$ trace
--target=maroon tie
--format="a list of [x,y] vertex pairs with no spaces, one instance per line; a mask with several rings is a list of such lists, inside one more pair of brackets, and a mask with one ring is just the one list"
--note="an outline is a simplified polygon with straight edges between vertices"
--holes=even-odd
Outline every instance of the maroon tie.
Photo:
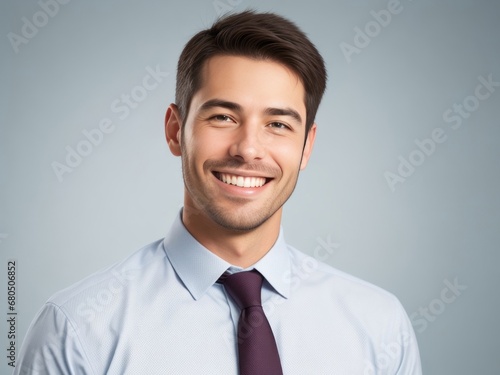
[[224,286],[227,292],[234,300],[241,310],[238,325],[238,341],[239,363],[240,375],[282,375],[282,370],[275,339],[268,321],[264,313],[261,303],[261,289],[263,278],[261,274],[254,270],[252,271],[246,271],[233,274],[224,274],[219,280]]

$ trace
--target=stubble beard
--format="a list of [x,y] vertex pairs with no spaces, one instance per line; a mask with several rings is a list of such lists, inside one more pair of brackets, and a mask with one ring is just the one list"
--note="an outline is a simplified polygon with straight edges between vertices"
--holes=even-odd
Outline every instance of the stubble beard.
[[247,209],[243,206],[253,203],[243,198],[233,198],[235,206],[240,205],[234,212],[230,212],[219,205],[203,191],[203,185],[200,180],[197,185],[195,175],[190,168],[191,162],[188,154],[185,149],[182,156],[182,170],[186,193],[189,194],[192,201],[196,207],[191,208],[195,215],[203,215],[221,227],[229,231],[236,232],[248,232],[254,230],[262,225],[274,215],[284,204],[289,199],[295,188],[298,178],[298,171],[291,187],[285,187],[278,196],[267,199],[266,202],[258,207],[254,207]]

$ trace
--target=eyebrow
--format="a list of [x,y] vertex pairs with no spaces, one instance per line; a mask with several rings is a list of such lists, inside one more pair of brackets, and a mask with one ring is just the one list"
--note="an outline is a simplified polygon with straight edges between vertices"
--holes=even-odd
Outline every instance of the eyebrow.
[[[205,102],[200,106],[199,111],[205,111],[211,109],[215,107],[220,107],[224,108],[238,112],[242,112],[242,107],[237,103],[220,99],[212,99]],[[264,114],[272,116],[287,116],[292,118],[296,121],[301,125],[302,123],[302,118],[299,113],[295,110],[291,108],[280,108],[270,107],[265,109]]]
[[200,106],[199,111],[203,111],[208,110],[215,107],[220,107],[235,111],[240,111],[243,109],[242,108],[239,104],[232,102],[219,99],[212,99],[205,102]]
[[293,109],[289,108],[268,108],[265,110],[265,114],[273,116],[288,116],[292,118],[298,122],[300,124],[302,124],[302,119],[299,113]]

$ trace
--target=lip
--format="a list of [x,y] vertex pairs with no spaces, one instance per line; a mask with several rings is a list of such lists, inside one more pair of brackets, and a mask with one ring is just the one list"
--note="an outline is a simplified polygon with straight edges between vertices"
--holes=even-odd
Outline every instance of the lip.
[[213,169],[212,174],[222,173],[235,175],[245,177],[257,177],[266,178],[266,180],[269,180],[273,178],[271,177],[263,174],[256,171],[246,170],[233,170],[223,169],[221,170],[214,170]]
[[[231,171],[232,172],[220,171],[213,171],[212,174],[213,178],[215,179],[218,186],[220,186],[223,191],[228,194],[234,196],[250,197],[255,196],[267,190],[269,184],[272,180],[272,178],[256,174],[252,174],[246,171],[246,173]],[[234,174],[245,177],[261,177],[266,178],[265,184],[259,187],[241,187],[225,183],[219,179],[216,175],[217,172],[222,173]]]

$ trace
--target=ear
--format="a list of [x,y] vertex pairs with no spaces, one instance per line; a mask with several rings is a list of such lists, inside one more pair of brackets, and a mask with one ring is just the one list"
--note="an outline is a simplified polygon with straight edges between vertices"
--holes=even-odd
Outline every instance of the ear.
[[165,117],[165,130],[166,140],[170,150],[173,155],[177,156],[181,156],[181,127],[182,121],[180,117],[178,107],[172,103],[168,108]]
[[311,128],[308,132],[307,137],[303,151],[302,159],[301,161],[300,170],[302,170],[306,168],[308,162],[311,155],[316,135],[317,126],[314,122]]

